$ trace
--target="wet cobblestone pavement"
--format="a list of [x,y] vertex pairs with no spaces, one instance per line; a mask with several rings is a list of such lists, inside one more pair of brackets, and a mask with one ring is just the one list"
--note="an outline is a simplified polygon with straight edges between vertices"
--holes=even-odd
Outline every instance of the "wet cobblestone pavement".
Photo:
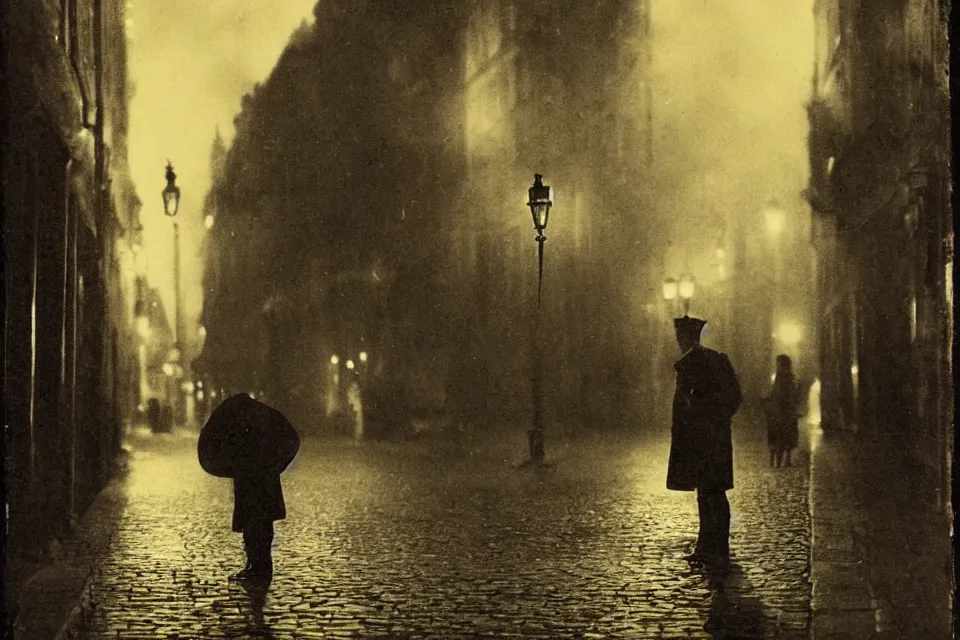
[[806,460],[788,469],[768,469],[759,425],[742,422],[735,427],[736,485],[731,493],[733,567],[722,588],[682,560],[697,533],[695,495],[664,490],[667,439],[598,440],[547,445],[555,466],[542,470],[512,468],[523,452],[518,436],[517,459],[480,455],[456,457],[425,454],[422,447],[363,445],[305,440],[299,458],[282,478],[289,518],[277,523],[274,547],[275,577],[266,591],[227,580],[244,563],[240,535],[229,532],[233,490],[230,481],[205,475],[196,463],[194,439],[166,437],[135,453],[128,482],[129,502],[105,561],[97,568],[75,638],[321,638],[354,637],[437,638],[480,637],[599,638],[806,638],[810,598]]

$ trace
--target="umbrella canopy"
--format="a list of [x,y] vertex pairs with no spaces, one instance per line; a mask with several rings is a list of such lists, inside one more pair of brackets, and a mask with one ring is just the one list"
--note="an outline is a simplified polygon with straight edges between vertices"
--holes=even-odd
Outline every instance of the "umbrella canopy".
[[201,467],[212,475],[231,478],[269,474],[279,475],[291,462],[299,451],[300,439],[293,426],[279,411],[244,394],[237,394],[226,399],[213,411],[200,433],[198,443],[198,456]]

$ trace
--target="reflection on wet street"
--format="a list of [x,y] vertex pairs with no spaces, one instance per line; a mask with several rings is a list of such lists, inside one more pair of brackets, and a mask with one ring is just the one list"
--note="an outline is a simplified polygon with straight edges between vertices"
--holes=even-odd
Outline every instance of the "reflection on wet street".
[[98,569],[84,638],[216,637],[302,638],[325,637],[577,637],[708,638],[736,632],[739,637],[805,637],[809,602],[805,460],[790,469],[769,469],[760,425],[744,420],[735,428],[737,486],[731,493],[733,562],[726,576],[709,575],[684,561],[697,531],[695,496],[664,490],[667,442],[657,438],[597,438],[555,442],[547,470],[518,469],[502,455],[504,444],[455,456],[419,445],[354,444],[307,439],[292,470],[283,476],[289,518],[277,523],[274,547],[275,576],[269,585],[227,580],[244,563],[239,534],[230,533],[231,482],[207,476],[198,468],[193,439],[170,436],[143,440],[129,479],[129,503],[107,561]]

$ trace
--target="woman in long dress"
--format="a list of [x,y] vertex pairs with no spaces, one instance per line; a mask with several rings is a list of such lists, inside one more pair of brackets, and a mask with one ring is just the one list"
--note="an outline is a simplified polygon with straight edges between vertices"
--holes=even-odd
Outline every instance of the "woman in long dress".
[[792,369],[792,362],[788,355],[782,354],[776,357],[777,368],[771,392],[764,400],[767,423],[768,443],[770,450],[770,467],[791,466],[791,452],[797,446],[799,413],[798,408],[798,389]]

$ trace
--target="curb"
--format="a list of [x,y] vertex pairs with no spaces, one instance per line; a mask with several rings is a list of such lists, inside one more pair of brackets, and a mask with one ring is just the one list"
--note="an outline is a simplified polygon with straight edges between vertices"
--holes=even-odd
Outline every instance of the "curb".
[[[62,541],[63,551],[56,560],[42,567],[21,586],[17,599],[21,606],[14,628],[15,638],[52,638],[59,640],[74,637],[71,632],[82,616],[86,603],[89,599],[89,590],[98,563],[107,552],[115,534],[119,518],[126,504],[125,490],[126,468],[121,468],[96,497],[75,527]],[[51,589],[55,585],[60,589]]]
[[857,638],[873,637],[879,630],[877,604],[869,578],[864,535],[867,517],[855,493],[858,478],[850,473],[856,463],[849,440],[855,436],[847,432],[827,433],[815,427],[810,433],[811,443],[809,505],[811,526],[810,565],[811,600],[810,639],[846,637]]

